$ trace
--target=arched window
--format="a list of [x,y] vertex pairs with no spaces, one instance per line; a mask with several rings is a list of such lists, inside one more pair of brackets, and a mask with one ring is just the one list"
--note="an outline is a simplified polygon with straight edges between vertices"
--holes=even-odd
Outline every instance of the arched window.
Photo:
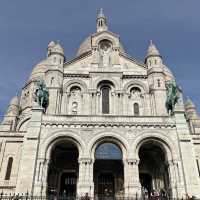
[[109,112],[109,98],[110,88],[107,86],[103,86],[102,89],[102,113],[104,114],[108,114]]
[[104,143],[98,146],[95,153],[95,157],[96,159],[105,160],[121,160],[122,158],[122,153],[120,148],[116,145],[112,143],[108,142]]
[[13,158],[11,157],[9,157],[7,167],[5,178],[5,180],[10,180],[11,172],[12,168]]
[[134,103],[134,116],[139,116],[139,104],[138,103]]

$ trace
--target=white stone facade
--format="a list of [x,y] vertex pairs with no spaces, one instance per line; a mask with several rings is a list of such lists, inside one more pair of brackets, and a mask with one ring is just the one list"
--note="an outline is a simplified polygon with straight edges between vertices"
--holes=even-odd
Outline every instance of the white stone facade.
[[[141,195],[141,182],[139,166],[142,162],[139,151],[144,145],[158,148],[163,151],[164,159],[162,165],[166,167],[164,174],[169,178],[166,188],[173,197],[185,197],[186,194],[200,196],[200,118],[196,112],[195,107],[190,100],[184,105],[181,96],[176,106],[173,117],[168,114],[165,107],[166,95],[165,82],[175,79],[168,67],[163,64],[163,59],[155,46],[151,41],[144,63],[138,61],[126,54],[118,35],[108,31],[106,19],[102,11],[97,16],[97,32],[88,37],[79,47],[76,57],[71,60],[65,60],[63,48],[58,43],[52,42],[48,45],[47,58],[38,64],[33,70],[30,77],[23,88],[19,100],[15,97],[11,102],[0,126],[0,190],[9,193],[24,193],[28,191],[34,195],[47,195],[49,167],[51,162],[53,149],[59,144],[73,144],[78,149],[78,168],[76,172],[77,179],[76,186],[76,194],[81,195],[87,192],[92,196],[96,194],[94,170],[96,159],[95,154],[96,148],[105,142],[113,143],[121,149],[122,154],[123,194],[125,196]],[[43,109],[37,106],[33,98],[38,78],[44,79],[49,91],[49,105],[44,114]],[[103,88],[107,88],[109,101],[103,102]],[[8,158],[13,158],[10,177],[8,171]],[[155,186],[158,182],[152,178],[152,189],[159,186]],[[56,189],[58,193],[61,186],[59,182]],[[58,177],[62,175],[62,169]],[[103,108],[106,103],[107,107]]]

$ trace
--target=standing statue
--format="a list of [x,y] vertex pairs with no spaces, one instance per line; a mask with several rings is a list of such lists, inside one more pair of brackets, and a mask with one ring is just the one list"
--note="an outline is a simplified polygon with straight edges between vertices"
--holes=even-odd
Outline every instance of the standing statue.
[[167,112],[171,115],[175,114],[174,113],[175,104],[177,103],[179,98],[179,93],[178,95],[179,91],[177,86],[175,82],[176,81],[171,81],[167,83],[166,82],[167,95],[166,104]]
[[100,56],[99,54],[100,58],[100,62],[99,62],[101,67],[109,67],[111,63],[111,44],[107,41],[103,41],[100,45]]
[[43,80],[38,80],[37,85],[37,87],[35,91],[35,98],[36,96],[35,100],[39,105],[40,106],[46,110],[48,106],[49,100],[49,93],[45,83]]

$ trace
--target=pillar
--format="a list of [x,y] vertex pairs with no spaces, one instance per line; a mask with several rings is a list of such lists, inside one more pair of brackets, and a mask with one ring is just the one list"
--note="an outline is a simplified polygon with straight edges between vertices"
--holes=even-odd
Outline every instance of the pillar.
[[133,198],[137,196],[138,197],[140,197],[141,193],[141,187],[139,179],[139,170],[138,168],[139,160],[135,159],[128,159],[124,161],[124,179],[125,197],[131,197]]
[[82,196],[86,194],[84,193],[88,193],[91,198],[94,194],[94,190],[93,175],[93,167],[94,161],[90,158],[79,158],[79,177],[77,187],[77,192],[78,196]]
[[24,193],[29,192],[29,194],[33,194],[34,185],[36,177],[36,170],[37,162],[38,150],[39,140],[41,128],[41,122],[42,118],[43,108],[42,108],[38,106],[33,106],[32,111],[32,116],[29,122],[27,132],[24,137],[24,143],[23,143],[21,159],[19,169],[17,183],[16,189],[16,193]]

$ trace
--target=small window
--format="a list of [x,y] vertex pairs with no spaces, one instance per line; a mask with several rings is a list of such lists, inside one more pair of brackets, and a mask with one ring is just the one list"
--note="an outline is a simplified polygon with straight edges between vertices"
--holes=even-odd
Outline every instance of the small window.
[[7,167],[5,178],[5,180],[10,180],[11,173],[13,161],[13,158],[11,157],[9,157]]
[[138,103],[134,103],[134,116],[139,116],[139,104]]
[[105,86],[102,88],[102,113],[107,114],[109,113],[109,95],[110,91],[109,87]]
[[54,63],[56,63],[56,57],[54,57]]
[[159,87],[161,87],[161,83],[159,78],[157,81],[158,88]]
[[155,60],[155,64],[157,64],[157,60]]
[[51,83],[52,85],[54,81],[54,77],[52,77],[51,79]]
[[196,159],[197,166],[199,175],[200,177],[200,168],[198,159]]

